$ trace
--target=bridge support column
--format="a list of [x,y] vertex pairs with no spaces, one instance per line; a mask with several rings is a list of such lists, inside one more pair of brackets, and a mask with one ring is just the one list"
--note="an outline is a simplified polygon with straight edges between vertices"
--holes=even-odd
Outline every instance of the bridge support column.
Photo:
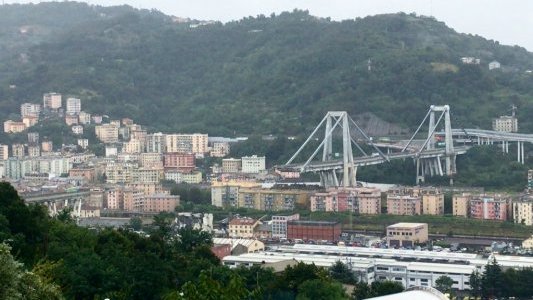
[[417,160],[416,158],[416,184],[424,183],[425,181],[425,169],[423,163],[419,157]]
[[521,163],[524,164],[525,162],[524,147],[524,142],[521,142]]
[[509,153],[509,142],[507,141],[505,141],[505,153]]
[[524,147],[523,142],[518,141],[517,144],[517,161],[521,163],[522,164],[524,164]]
[[481,140],[479,136],[477,138],[477,145],[481,145]]

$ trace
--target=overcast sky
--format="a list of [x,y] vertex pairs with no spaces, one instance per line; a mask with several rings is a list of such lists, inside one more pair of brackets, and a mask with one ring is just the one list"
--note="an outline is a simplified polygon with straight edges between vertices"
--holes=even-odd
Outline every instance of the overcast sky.
[[[87,0],[90,4],[111,5],[127,4],[134,7],[148,9],[155,8],[167,14],[195,19],[228,21],[239,19],[246,16],[255,16],[259,14],[269,15],[273,12],[291,11],[296,8],[309,10],[312,15],[323,17],[330,17],[335,20],[350,19],[376,14],[402,12],[433,16],[459,32],[477,34],[486,38],[496,40],[503,44],[521,46],[533,52],[533,1],[527,0],[192,0],[186,1],[180,0]],[[23,0],[17,1],[3,0],[7,3],[18,3],[39,2]]]

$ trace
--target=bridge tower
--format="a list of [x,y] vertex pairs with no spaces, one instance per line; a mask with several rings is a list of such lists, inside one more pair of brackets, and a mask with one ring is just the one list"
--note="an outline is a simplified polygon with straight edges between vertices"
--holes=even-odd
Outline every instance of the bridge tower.
[[[314,139],[319,140],[317,132],[319,132],[320,128],[324,128],[324,135],[319,145],[303,164],[299,166],[300,172],[305,172],[313,159],[314,159],[320,150],[322,150],[322,157],[321,162],[324,162],[324,167],[317,171],[320,177],[321,185],[327,187],[339,186],[348,187],[356,187],[356,178],[357,168],[354,164],[354,160],[352,144],[356,146],[358,150],[362,152],[364,156],[368,156],[362,148],[357,143],[351,130],[352,127],[361,135],[366,142],[372,145],[372,141],[349,116],[347,112],[343,111],[329,111],[307,139],[285,165],[290,165],[308,144]],[[326,166],[328,162],[337,162],[340,160],[335,155],[342,152],[342,166],[338,168]],[[334,152],[334,138],[342,137],[342,151]],[[384,154],[377,148],[373,145],[375,150],[382,155]]]
[[[434,176],[437,175],[441,176],[445,174],[448,176],[452,176],[457,173],[456,164],[456,154],[454,149],[450,113],[450,109],[449,105],[444,105],[440,106],[432,105],[418,128],[402,151],[405,151],[409,146],[429,117],[428,135],[422,146],[418,151],[415,160],[417,172],[416,177],[416,183],[424,182],[426,175]],[[444,143],[445,151],[443,157],[421,157],[421,153],[426,150],[426,151],[435,150],[438,146],[435,132],[443,119],[444,133]],[[442,165],[441,158],[445,163],[445,170],[442,169]],[[449,182],[453,183],[453,179],[451,177]]]

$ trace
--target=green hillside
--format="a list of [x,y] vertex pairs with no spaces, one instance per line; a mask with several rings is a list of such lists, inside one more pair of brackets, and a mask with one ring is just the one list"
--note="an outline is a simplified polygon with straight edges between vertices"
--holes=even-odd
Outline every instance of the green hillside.
[[[404,14],[381,15],[354,20],[339,22],[316,18],[303,11],[244,19],[237,22],[190,26],[197,23],[178,23],[157,11],[140,11],[127,7],[104,8],[69,2],[0,7],[0,15],[10,14],[0,24],[10,28],[23,26],[45,27],[49,32],[30,41],[21,41],[22,37],[0,40],[0,49],[10,49],[10,56],[0,56],[0,119],[19,112],[18,105],[26,101],[39,102],[44,92],[55,91],[82,98],[84,108],[90,112],[106,113],[113,117],[132,117],[136,122],[149,125],[155,130],[204,131],[214,135],[255,134],[302,135],[309,132],[328,110],[347,110],[353,116],[369,113],[401,127],[415,128],[430,104],[451,104],[455,127],[490,127],[491,118],[507,112],[511,103],[519,106],[520,130],[533,132],[533,120],[525,117],[533,113],[533,76],[525,71],[533,68],[533,54],[520,47],[503,46],[478,36],[460,34],[435,19]],[[481,65],[463,65],[459,59],[465,56],[481,58]],[[487,64],[494,59],[502,63],[502,69],[489,72]],[[58,8],[55,18],[44,18],[52,8]],[[26,16],[23,23],[18,16]]]

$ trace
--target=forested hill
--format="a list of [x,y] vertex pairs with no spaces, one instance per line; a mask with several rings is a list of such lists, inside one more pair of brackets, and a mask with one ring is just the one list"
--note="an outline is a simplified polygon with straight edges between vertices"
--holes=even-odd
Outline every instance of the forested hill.
[[[128,116],[142,124],[148,124],[155,130],[201,131],[224,135],[256,133],[289,134],[303,134],[316,124],[328,110],[348,110],[352,116],[371,112],[382,119],[403,127],[415,128],[430,104],[450,104],[456,126],[489,128],[492,117],[507,113],[511,104],[518,105],[521,130],[533,132],[533,120],[525,117],[533,114],[533,75],[525,71],[533,69],[533,54],[520,47],[503,46],[478,36],[460,34],[433,18],[404,14],[381,15],[354,20],[336,22],[311,16],[306,11],[295,11],[278,15],[253,17],[234,22],[202,25],[196,21],[181,23],[157,11],[137,10],[126,6],[106,8],[69,2],[32,5],[0,5],[0,49],[7,49],[0,57],[0,116],[2,120],[19,111],[19,104],[27,101],[40,102],[44,92],[53,91],[81,97],[85,111],[105,113],[116,118]],[[462,65],[460,58],[469,56],[481,58],[481,65]],[[503,69],[488,71],[488,63],[494,60],[500,61]]]

